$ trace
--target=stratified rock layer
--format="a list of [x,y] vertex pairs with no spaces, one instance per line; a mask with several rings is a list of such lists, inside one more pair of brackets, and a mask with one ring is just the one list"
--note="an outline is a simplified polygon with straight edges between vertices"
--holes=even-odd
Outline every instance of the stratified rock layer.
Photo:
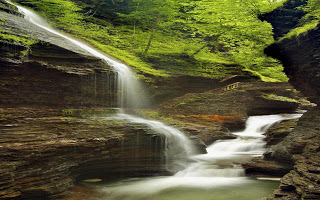
[[320,107],[315,108],[310,110],[302,116],[298,123],[296,128],[280,143],[274,146],[267,151],[264,158],[275,160],[281,163],[293,164],[295,168],[282,178],[280,187],[274,194],[274,199],[320,199],[320,182],[319,184],[320,176],[320,133],[319,135],[320,127]]
[[316,28],[311,30],[296,37],[285,39],[280,42],[270,46],[266,51],[266,53],[276,58],[280,59],[283,63],[285,68],[285,72],[290,79],[289,81],[294,87],[300,91],[309,98],[309,100],[315,103],[319,103],[320,91],[320,47],[319,49],[320,41],[320,23]]
[[0,199],[20,199],[27,200],[54,199],[68,195],[67,190],[74,186],[75,180],[79,180],[96,178],[107,180],[111,177],[137,177],[159,174],[167,174],[164,151],[164,136],[156,135],[145,126],[137,124],[127,124],[122,121],[112,120],[107,120],[103,118],[115,112],[111,110],[85,110],[29,109],[8,108],[0,110],[0,182]]
[[[320,170],[319,172],[320,163],[320,107],[318,106],[304,114],[293,131],[281,142],[269,149],[264,156],[266,160],[273,160],[294,166],[292,170],[281,179],[281,183],[279,188],[270,199],[288,199],[292,200],[305,199],[320,199]],[[266,49],[266,53],[274,57],[279,59],[283,62],[286,73],[290,79],[290,83],[308,97],[309,100],[315,103],[319,103],[320,89],[320,24],[313,29],[294,37],[284,39]],[[277,24],[274,30],[281,29],[281,25]],[[296,2],[293,0],[288,3]],[[291,19],[287,19],[289,22]]]

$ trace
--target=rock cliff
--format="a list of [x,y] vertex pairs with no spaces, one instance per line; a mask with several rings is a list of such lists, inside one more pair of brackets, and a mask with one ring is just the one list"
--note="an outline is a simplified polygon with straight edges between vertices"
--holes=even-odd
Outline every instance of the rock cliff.
[[319,103],[319,93],[320,83],[319,79],[320,75],[320,51],[319,47],[320,41],[320,23],[317,27],[305,33],[300,34],[299,36],[290,38],[284,39],[280,42],[274,44],[265,50],[267,54],[277,58],[282,61],[285,67],[285,72],[288,76],[290,78],[289,82],[296,88],[307,96],[311,101],[315,103]]
[[137,124],[130,124],[117,120],[106,120],[105,117],[111,115],[116,111],[107,109],[70,109],[66,110],[56,109],[14,108],[0,108],[0,156],[0,199],[21,199],[25,200],[56,199],[70,195],[67,190],[73,187],[76,180],[98,178],[104,180],[114,177],[137,177],[159,174],[167,174],[164,151],[164,140],[163,136],[155,134],[147,127]]
[[[270,199],[320,199],[320,190],[319,175],[320,159],[319,116],[320,118],[319,105],[305,113],[298,123],[294,130],[290,131],[287,137],[281,142],[270,148],[264,155],[264,160],[271,160],[286,165],[290,165],[292,170],[281,179],[281,183],[279,188]],[[272,45],[265,50],[267,54],[279,59],[283,62],[286,73],[290,79],[289,82],[297,89],[307,96],[309,100],[315,103],[319,103],[320,89],[320,50],[319,46],[320,42],[320,23],[317,27],[299,35],[294,37],[284,39]],[[271,22],[280,19],[276,12],[271,15]],[[273,23],[275,30],[284,28],[279,24]],[[299,1],[287,1],[292,4]],[[288,18],[287,21],[292,20]]]
[[[0,155],[0,199],[55,199],[69,195],[68,190],[79,180],[97,178],[105,180],[114,176],[144,176],[167,173],[164,163],[163,138],[141,125],[134,124],[130,125],[116,120],[112,121],[101,118],[114,113],[113,109],[99,109],[98,107],[110,108],[116,105],[115,87],[112,83],[116,76],[109,66],[56,35],[46,32],[23,19],[14,8],[0,0],[0,30],[11,34],[12,38],[18,37],[23,39],[11,39],[5,38],[0,40]],[[153,94],[157,97],[156,104],[176,97],[170,105],[162,104],[164,113],[172,112],[185,120],[185,114],[192,115],[191,125],[184,128],[198,144],[200,138],[208,143],[221,138],[234,138],[225,127],[243,126],[243,116],[268,112],[275,113],[281,109],[292,112],[299,105],[296,101],[289,103],[283,96],[290,96],[293,90],[288,84],[253,84],[261,90],[257,93],[251,83],[245,83],[251,87],[233,88],[228,84],[242,80],[248,81],[246,77],[237,77],[224,81],[193,77],[174,77],[157,81],[156,86],[159,90]],[[306,158],[310,156],[316,159],[317,154],[304,154],[304,150],[298,150],[302,165],[297,167],[303,176],[309,176],[309,172],[318,173],[316,160],[311,170],[305,170],[303,162],[310,162]],[[306,188],[308,184],[297,183],[290,179],[291,174],[283,182],[285,188]],[[297,147],[314,149],[316,145],[307,146],[304,141],[311,138],[302,138]],[[233,105],[237,96],[245,107],[234,109]],[[194,97],[199,95],[205,97],[201,103]],[[245,98],[249,93],[251,98],[249,103]],[[188,110],[190,106],[199,106],[194,110]],[[212,125],[212,121],[217,124],[214,128],[207,128]],[[32,42],[20,42],[23,40],[32,40]],[[218,98],[212,101],[213,96]],[[84,109],[88,107],[97,109]],[[311,117],[307,119],[318,120]],[[313,189],[318,187],[309,186]]]

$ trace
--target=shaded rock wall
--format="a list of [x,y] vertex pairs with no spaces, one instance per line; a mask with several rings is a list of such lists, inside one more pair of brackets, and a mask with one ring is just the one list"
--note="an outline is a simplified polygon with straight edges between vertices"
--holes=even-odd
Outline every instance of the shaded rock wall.
[[[317,106],[304,114],[298,122],[294,130],[281,142],[270,148],[264,155],[264,160],[271,160],[292,166],[292,170],[281,179],[281,183],[278,189],[270,199],[320,199],[320,179],[319,175],[320,159],[320,130],[319,126],[320,118],[320,107]],[[295,37],[283,39],[267,48],[265,52],[269,55],[279,59],[283,62],[285,71],[290,79],[289,82],[297,89],[307,96],[309,100],[315,103],[319,103],[320,89],[320,50],[319,46],[320,42],[320,24],[315,28]],[[281,24],[273,23],[275,30],[283,30],[283,33],[287,32],[286,28],[282,28]],[[278,19],[276,13],[270,15],[271,22]],[[291,19],[284,19],[285,23],[290,23]],[[292,3],[296,1],[288,1]]]
[[284,70],[290,79],[289,82],[296,88],[308,97],[312,102],[317,103],[319,102],[320,92],[320,50],[319,46],[320,44],[320,23],[316,28],[311,30],[296,37],[285,39],[277,43],[272,45],[264,51],[267,53],[267,54],[276,58],[277,58],[283,62],[285,68]]
[[253,77],[242,76],[238,76],[234,75],[224,80],[221,80],[203,77],[187,76],[174,76],[167,78],[155,77],[154,80],[155,80],[152,86],[153,90],[151,90],[152,95],[153,103],[157,105],[180,96],[190,93],[200,93],[217,88],[236,82],[241,81],[254,81]]
[[18,36],[23,35],[37,41],[30,46],[15,41],[1,40],[0,45],[0,167],[0,199],[30,200],[45,199],[55,199],[69,195],[68,189],[72,188],[77,180],[81,180],[85,178],[100,178],[105,179],[115,176],[145,176],[153,174],[167,174],[164,155],[164,138],[151,132],[148,128],[140,125],[130,125],[117,121],[104,120],[100,118],[92,118],[93,115],[105,117],[115,112],[114,109],[98,111],[80,109],[76,110],[73,108],[96,107],[117,107],[115,79],[116,75],[107,64],[90,55],[64,39],[47,32],[18,16],[10,14],[11,10],[3,5],[1,0],[0,5],[6,12],[0,11],[0,16],[4,21],[0,26],[4,30],[9,31]]
[[286,163],[294,166],[292,170],[281,179],[281,183],[279,189],[274,192],[274,197],[269,199],[320,199],[320,169],[320,133],[319,135],[320,127],[320,111],[319,107],[310,110],[304,114],[298,122],[297,127],[280,143],[274,146],[267,151],[264,158],[274,160],[284,164]]
[[116,87],[114,84],[115,74],[111,72],[102,72],[90,73],[82,75],[67,73],[57,69],[53,68],[48,65],[33,61],[31,62],[25,62],[21,64],[6,64],[1,66],[0,71],[0,79],[1,83],[0,88],[0,105],[3,107],[28,106],[65,107],[79,107],[88,106],[95,107],[99,106],[110,107],[116,107],[117,103],[116,94]]
[[8,13],[0,11],[0,16],[3,21],[0,25],[0,28],[23,40],[34,40],[33,44],[29,46],[15,40],[1,39],[0,42],[0,106],[4,107],[27,106],[75,107],[92,106],[116,107],[117,103],[116,96],[116,88],[115,81],[116,75],[107,64],[83,51],[65,39],[43,30],[20,17],[11,13],[10,9]]
[[[253,82],[239,82],[237,87],[229,89],[225,86],[220,88],[200,93],[192,93],[167,101],[160,105],[160,111],[168,114],[169,115],[210,115],[233,116],[243,116],[265,114],[270,114],[286,112],[294,112],[299,105],[298,98],[299,100],[299,95],[289,83],[275,83]],[[273,95],[272,98],[268,98],[267,95]]]
[[[104,120],[98,116],[105,117],[116,111],[103,109],[97,110],[79,110],[35,109],[26,109],[9,108],[0,110],[0,164],[0,199],[21,199],[25,200],[54,199],[69,195],[67,190],[74,186],[75,181],[90,178],[98,178],[106,180],[112,177],[145,176],[153,174],[163,175],[167,173],[164,154],[164,137],[151,132],[147,127],[133,124],[127,124],[121,121]],[[96,116],[91,118],[88,116]]]
[[285,35],[286,34],[298,24],[301,17],[305,15],[305,12],[297,8],[300,6],[304,5],[308,2],[304,0],[288,0],[288,1],[284,3],[284,5],[278,8],[272,12],[261,16],[260,17],[261,20],[265,20],[272,24],[273,28],[274,36],[275,38],[279,38]]

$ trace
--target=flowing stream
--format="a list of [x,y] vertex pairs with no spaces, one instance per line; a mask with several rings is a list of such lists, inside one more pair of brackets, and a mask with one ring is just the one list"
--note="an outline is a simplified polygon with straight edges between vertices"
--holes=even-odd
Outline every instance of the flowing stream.
[[207,154],[191,155],[189,158],[194,161],[184,169],[169,177],[160,177],[127,179],[114,183],[102,185],[98,187],[103,194],[101,199],[110,200],[178,200],[191,200],[195,199],[208,200],[256,200],[270,194],[278,185],[278,181],[274,181],[271,177],[269,180],[262,180],[246,177],[244,170],[240,164],[253,158],[253,157],[262,155],[265,150],[265,143],[263,140],[263,134],[273,125],[283,120],[299,118],[302,114],[283,114],[277,115],[253,116],[249,117],[246,123],[246,130],[233,133],[240,136],[236,139],[217,141],[207,148]]
[[[192,154],[192,146],[187,138],[179,131],[160,122],[143,119],[126,114],[122,111],[112,118],[117,119],[121,119],[133,123],[145,124],[158,133],[167,137],[165,154],[168,160],[180,162],[171,162],[175,165],[169,165],[167,170],[178,171],[175,175],[168,177],[159,177],[128,179],[110,184],[103,184],[98,187],[103,195],[98,199],[115,200],[179,200],[198,199],[205,200],[236,199],[255,200],[271,193],[278,183],[271,181],[263,181],[248,178],[244,176],[244,171],[239,164],[255,156],[260,155],[265,151],[265,145],[262,134],[272,125],[282,120],[296,118],[302,115],[279,115],[257,116],[250,117],[247,122],[246,129],[242,132],[233,133],[239,136],[237,139],[230,140],[218,141],[207,148],[207,154],[197,155]],[[125,108],[136,108],[147,103],[140,84],[130,69],[124,64],[110,58],[85,44],[51,28],[41,17],[32,11],[16,5],[21,13],[25,15],[26,19],[38,26],[48,31],[64,38],[93,55],[103,60],[118,73],[117,83],[118,99],[118,105],[120,109]],[[181,162],[181,158],[192,160],[189,164]],[[180,165],[180,171],[174,167]]]

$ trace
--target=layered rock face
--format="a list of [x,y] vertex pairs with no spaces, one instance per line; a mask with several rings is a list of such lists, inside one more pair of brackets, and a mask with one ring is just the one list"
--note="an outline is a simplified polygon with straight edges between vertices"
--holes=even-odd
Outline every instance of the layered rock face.
[[[47,32],[28,22],[18,15],[8,13],[18,13],[1,0],[0,5],[0,17],[4,21],[0,24],[1,30],[7,31],[16,36],[29,37],[36,41],[30,46],[11,40],[1,40],[0,45],[0,169],[0,199],[30,200],[55,199],[70,195],[68,189],[72,188],[76,181],[89,178],[99,178],[105,180],[111,177],[143,176],[168,173],[165,164],[165,148],[164,137],[153,132],[146,126],[135,124],[126,124],[122,121],[112,120],[105,120],[104,117],[114,114],[115,110],[106,108],[117,106],[116,89],[115,81],[116,75],[107,64],[88,54],[64,39]],[[105,109],[84,109],[88,107],[92,108],[103,107]]]
[[[104,63],[100,60],[89,55],[85,52],[76,49],[74,45],[62,38],[58,38],[52,34],[45,32],[38,27],[26,21],[21,17],[10,14],[4,12],[0,12],[0,16],[6,21],[0,27],[17,35],[24,35],[32,37],[38,41],[28,47],[23,44],[12,41],[1,41],[0,52],[0,82],[0,105],[5,107],[18,105],[25,106],[77,107],[86,106],[96,106],[115,107],[117,103],[116,96],[116,86],[114,84],[116,77],[115,73]],[[53,43],[51,36],[56,40]]]
[[[287,137],[281,142],[270,148],[265,155],[265,160],[273,160],[283,164],[292,165],[292,170],[281,179],[281,183],[279,188],[271,199],[320,199],[320,185],[319,181],[320,153],[320,140],[319,136],[320,130],[319,126],[320,118],[320,109],[318,105],[304,114],[293,131],[289,133]],[[286,73],[290,79],[290,83],[308,97],[309,100],[315,103],[319,103],[320,89],[320,50],[319,46],[320,42],[320,24],[315,28],[295,37],[284,39],[266,49],[266,53],[274,57],[279,59],[283,62]],[[272,16],[276,18],[270,20],[278,20],[276,13]],[[274,28],[282,29],[280,25]],[[292,3],[296,1],[288,1]]]
[[[47,64],[43,64],[40,59],[34,59],[20,64],[10,64],[2,62],[2,65],[0,69],[0,80],[2,84],[0,86],[0,105],[8,107],[17,106],[39,106],[62,107],[79,107],[84,106],[97,107],[101,106],[110,107],[115,107],[117,105],[115,80],[116,76],[113,72],[94,71],[93,73],[79,74],[68,73],[58,69],[52,68],[52,66],[59,67],[61,62],[57,61],[56,65]],[[84,66],[83,63],[79,63],[86,58],[80,57],[72,59],[78,59],[78,62],[68,61],[63,61]],[[95,62],[101,62],[97,60],[87,60],[90,65],[90,61]],[[61,57],[55,59],[66,59]],[[36,50],[34,47],[32,50]]]
[[279,189],[275,191],[273,199],[320,199],[320,186],[319,182],[320,176],[320,169],[319,171],[320,163],[320,136],[319,134],[320,126],[319,122],[320,118],[320,111],[319,106],[310,110],[302,116],[294,130],[280,143],[270,148],[265,154],[265,160],[274,160],[283,165],[293,166],[293,169],[281,179],[281,183]]
[[280,42],[273,45],[266,49],[266,53],[272,56],[277,58],[282,61],[285,67],[285,71],[289,78],[290,83],[296,88],[306,95],[311,101],[315,103],[319,103],[320,73],[320,51],[319,47],[320,43],[320,23],[316,28],[311,30],[296,37],[292,38],[285,39]]
[[115,120],[106,120],[105,118],[116,111],[103,109],[95,110],[73,109],[72,110],[21,108],[0,109],[0,155],[0,199],[21,199],[25,200],[55,199],[70,195],[66,190],[72,188],[76,180],[95,178],[106,180],[113,177],[145,176],[153,174],[167,174],[165,155],[165,142],[164,136],[155,134],[145,126],[137,124],[129,124]]

